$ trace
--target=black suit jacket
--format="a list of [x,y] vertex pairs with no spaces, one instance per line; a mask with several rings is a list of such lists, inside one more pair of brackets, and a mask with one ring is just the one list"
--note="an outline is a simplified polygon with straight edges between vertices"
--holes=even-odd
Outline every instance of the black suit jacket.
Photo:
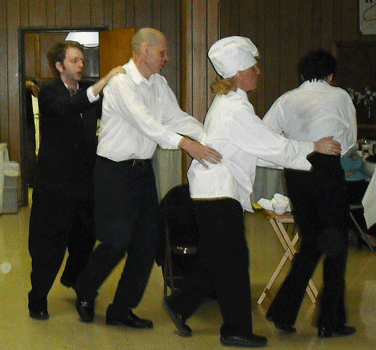
[[101,113],[101,103],[96,102],[90,103],[87,97],[86,89],[91,85],[84,82],[80,83],[76,94],[72,97],[61,79],[46,81],[41,87],[39,95],[40,129],[40,145],[34,190],[41,191],[61,190],[79,194],[79,192],[92,184],[92,175],[96,152],[97,139],[96,134],[97,119]]

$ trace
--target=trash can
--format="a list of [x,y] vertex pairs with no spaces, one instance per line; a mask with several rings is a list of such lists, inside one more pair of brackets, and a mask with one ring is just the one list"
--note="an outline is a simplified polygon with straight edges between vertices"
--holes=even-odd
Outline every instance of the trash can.
[[4,177],[3,200],[3,213],[18,213],[18,201],[19,179],[20,175],[19,164],[14,161],[9,161],[4,163]]
[[20,168],[18,163],[14,161],[9,161],[9,155],[6,143],[0,143],[0,213],[18,213],[18,195],[20,184]]

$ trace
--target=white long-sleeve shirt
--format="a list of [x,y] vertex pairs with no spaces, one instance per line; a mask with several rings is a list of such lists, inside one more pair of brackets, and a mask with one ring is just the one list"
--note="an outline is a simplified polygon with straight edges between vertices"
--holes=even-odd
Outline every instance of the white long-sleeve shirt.
[[316,81],[312,82],[306,81],[297,88],[287,92],[278,98],[266,114],[263,119],[265,123],[279,134],[284,133],[287,138],[305,141],[318,141],[324,137],[333,136],[333,139],[340,143],[342,150],[342,155],[346,153],[354,144],[357,138],[356,111],[350,96],[346,91],[338,87],[334,87],[324,81]]
[[214,100],[206,116],[204,127],[206,133],[205,144],[219,152],[222,156],[221,162],[216,164],[210,164],[208,169],[194,159],[188,171],[188,177],[191,197],[197,199],[211,199],[225,197],[233,198],[239,201],[245,210],[253,211],[250,196],[252,192],[258,158],[284,167],[306,170],[310,169],[311,165],[305,157],[314,150],[314,144],[310,142],[300,142],[287,139],[274,132],[255,114],[254,109],[247,98],[247,93],[240,89],[225,95],[217,95]]
[[184,134],[198,141],[202,139],[204,135],[201,123],[181,110],[174,94],[168,85],[166,79],[158,74],[153,74],[147,80],[140,74],[132,58],[124,67],[126,74],[120,74],[113,77],[104,89],[104,94],[101,123],[101,129],[97,151],[98,155],[116,161],[121,161],[131,159],[147,159],[151,158],[158,144],[163,148],[176,149]]

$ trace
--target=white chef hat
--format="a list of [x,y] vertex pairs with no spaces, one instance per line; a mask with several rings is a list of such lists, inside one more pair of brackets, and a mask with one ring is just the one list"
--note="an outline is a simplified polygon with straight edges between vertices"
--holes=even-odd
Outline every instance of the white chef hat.
[[255,57],[259,56],[257,48],[250,39],[238,36],[232,36],[225,38],[219,40],[212,45],[208,53],[208,56],[218,74],[224,78],[228,78],[236,75],[237,72],[248,69],[257,63]]

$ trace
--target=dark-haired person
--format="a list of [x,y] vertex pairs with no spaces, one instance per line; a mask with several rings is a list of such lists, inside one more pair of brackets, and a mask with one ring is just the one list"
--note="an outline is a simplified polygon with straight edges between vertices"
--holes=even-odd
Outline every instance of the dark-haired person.
[[62,263],[67,246],[69,254],[61,280],[62,284],[68,287],[75,286],[77,276],[85,266],[94,244],[93,219],[93,170],[96,148],[96,133],[97,119],[100,114],[100,103],[92,103],[99,99],[99,93],[114,74],[124,72],[122,67],[115,68],[103,78],[93,85],[81,81],[84,68],[83,46],[74,41],[64,41],[56,44],[49,52],[50,63],[56,70],[57,78],[46,82],[42,85],[39,94],[40,126],[40,146],[33,192],[29,232],[29,250],[32,261],[31,286],[28,305],[30,317],[41,320],[48,320],[47,297]]
[[[294,218],[299,227],[301,242],[299,251],[295,256],[289,273],[270,306],[267,316],[278,328],[290,333],[296,332],[294,325],[308,283],[321,257],[324,257],[323,288],[320,295],[317,324],[319,337],[324,338],[330,337],[334,334],[342,336],[354,333],[356,328],[346,326],[345,291],[345,275],[348,247],[348,230],[347,221],[349,209],[346,198],[346,187],[344,171],[341,166],[340,156],[328,155],[315,153],[308,159],[313,166],[311,171],[285,170],[287,190],[294,209]],[[330,135],[341,144],[342,154],[346,153],[355,143],[357,136],[355,108],[349,94],[341,88],[330,85],[336,72],[336,59],[332,54],[320,49],[306,54],[299,62],[299,70],[304,81],[299,87],[288,92],[278,98],[262,120],[278,133],[283,133],[286,137],[304,141],[314,141]]]

